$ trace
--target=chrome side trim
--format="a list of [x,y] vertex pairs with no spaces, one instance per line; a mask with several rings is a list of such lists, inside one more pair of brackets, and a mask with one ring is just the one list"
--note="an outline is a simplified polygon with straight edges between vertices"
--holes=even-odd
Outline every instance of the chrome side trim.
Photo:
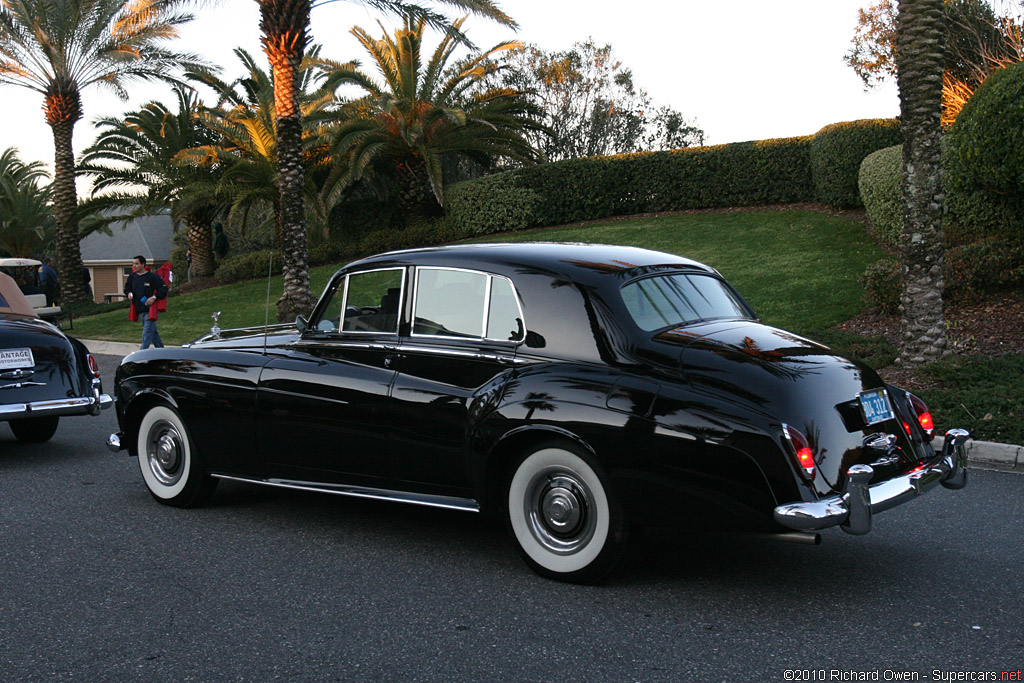
[[40,416],[55,416],[85,414],[98,414],[99,410],[108,408],[113,404],[113,400],[108,394],[99,394],[89,397],[59,399],[26,403],[16,403],[0,405],[0,419],[25,418]]
[[857,535],[869,533],[873,514],[898,506],[926,492],[938,484],[954,489],[966,487],[967,475],[967,457],[965,445],[970,436],[966,430],[952,429],[947,432],[942,452],[920,470],[906,474],[869,486],[868,482],[873,474],[872,468],[866,465],[855,465],[847,471],[847,481],[842,494],[816,501],[784,504],[774,508],[774,520],[783,526],[800,531],[812,531],[839,525],[846,532]]
[[476,500],[454,497],[442,496],[347,485],[299,481],[273,478],[269,479],[258,479],[219,474],[212,474],[215,478],[290,489],[326,493],[344,496],[404,503],[470,512],[480,512],[479,504]]

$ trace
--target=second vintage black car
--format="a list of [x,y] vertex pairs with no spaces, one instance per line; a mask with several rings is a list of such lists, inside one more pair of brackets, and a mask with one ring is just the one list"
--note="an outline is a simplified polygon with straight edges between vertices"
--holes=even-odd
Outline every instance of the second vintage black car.
[[933,449],[931,417],[921,399],[885,383],[869,368],[797,335],[762,324],[743,298],[712,268],[677,256],[635,248],[570,244],[492,244],[393,252],[355,262],[335,274],[310,317],[292,325],[212,333],[183,348],[142,350],[125,357],[116,375],[116,404],[120,430],[108,444],[138,457],[143,480],[158,502],[187,507],[206,501],[220,479],[500,514],[528,565],[544,576],[577,582],[597,581],[616,565],[633,525],[677,523],[751,531],[816,542],[816,530],[837,526],[855,535],[870,531],[873,514],[911,499],[939,484],[956,489],[966,485],[965,431],[949,430],[941,452]]
[[8,423],[16,438],[24,442],[45,442],[55,434],[62,416],[96,415],[113,404],[112,397],[103,393],[99,368],[94,358],[80,341],[68,336],[56,326],[40,318],[10,276],[0,272],[0,420]]

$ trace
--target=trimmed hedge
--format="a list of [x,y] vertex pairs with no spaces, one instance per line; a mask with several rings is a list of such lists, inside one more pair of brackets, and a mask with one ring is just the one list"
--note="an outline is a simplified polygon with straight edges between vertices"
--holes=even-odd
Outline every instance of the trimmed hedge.
[[977,189],[1006,194],[1024,192],[1024,155],[1020,152],[1024,137],[1024,61],[993,72],[975,92],[960,113],[950,133],[948,166],[951,179],[965,189]]
[[858,185],[867,215],[879,238],[891,245],[898,245],[902,230],[903,210],[901,186],[902,147],[898,145],[878,150],[865,157],[860,167]]
[[897,119],[871,119],[828,125],[818,135],[727,144],[716,146],[568,160],[505,172],[456,184],[446,189],[446,216],[451,226],[474,235],[602,219],[620,215],[823,200],[837,207],[859,206],[858,175],[861,160],[872,151],[900,142],[901,136]]
[[[944,220],[944,242],[949,247],[970,244],[992,236],[1015,240],[1024,235],[1024,193],[1000,195],[980,190],[966,189],[962,183],[957,181],[950,170],[952,152],[947,136],[943,141],[944,186],[948,211]],[[894,145],[867,156],[861,166],[859,182],[863,203],[869,218],[880,237],[892,245],[898,245],[902,228],[903,212],[901,190],[902,148]]]
[[859,172],[862,162],[868,155],[877,150],[903,143],[899,119],[865,119],[855,121],[836,123],[823,127],[813,138],[810,150],[811,171],[818,199],[836,208],[849,208],[862,206],[858,183]]
[[815,198],[808,155],[810,136],[657,152],[575,159],[515,170],[457,184],[447,189],[446,216],[452,228],[474,234],[482,234],[652,212],[811,201]]
[[978,238],[988,235],[997,235],[1014,239],[1024,236],[1024,155],[1021,150],[1024,139],[1024,62],[995,71],[978,88],[962,110],[949,134],[944,161],[949,208],[957,218],[958,228]]

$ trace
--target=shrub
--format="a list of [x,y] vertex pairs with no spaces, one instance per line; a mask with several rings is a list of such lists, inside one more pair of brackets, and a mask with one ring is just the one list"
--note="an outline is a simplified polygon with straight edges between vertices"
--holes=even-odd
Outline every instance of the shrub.
[[865,157],[860,167],[858,182],[861,199],[869,219],[879,237],[891,245],[898,245],[902,231],[903,209],[901,187],[902,148],[898,145],[877,150]]
[[980,189],[1001,193],[1024,193],[1024,157],[1021,153],[1021,142],[1024,138],[1024,61],[993,72],[976,91],[960,113],[950,133],[949,168],[952,179],[966,189]]
[[665,151],[568,160],[520,169],[460,183],[447,189],[446,212],[452,226],[479,234],[577,222],[638,213],[807,201],[814,200],[808,152],[810,137],[802,137]]
[[1024,283],[1024,244],[1011,242],[999,237],[990,237],[971,244],[962,245],[947,249],[943,272],[945,293],[951,297],[964,298]]
[[267,249],[229,256],[219,263],[214,277],[219,283],[224,284],[265,277],[268,272],[269,259],[273,257],[272,270],[273,274],[281,274],[283,262],[280,251]]
[[448,222],[476,235],[518,230],[532,226],[539,198],[535,192],[516,186],[515,174],[510,172],[492,175],[453,185],[446,189],[445,211]]
[[354,244],[363,236],[377,230],[390,229],[399,230],[405,225],[396,201],[381,201],[374,197],[358,197],[333,207],[328,220],[329,226],[330,241]]
[[944,161],[948,202],[959,228],[974,237],[994,235],[1016,238],[1024,234],[1024,157],[1021,153],[1021,142],[1024,138],[1024,63],[1018,63],[996,71],[976,90],[959,115],[950,133]]
[[862,160],[873,151],[903,143],[898,119],[865,119],[832,124],[821,129],[813,138],[810,148],[810,162],[811,172],[818,199],[838,208],[859,207],[861,203],[858,187],[858,177]]
[[865,300],[871,306],[886,314],[895,314],[898,310],[902,288],[901,266],[898,260],[891,258],[884,258],[874,264],[867,267],[862,279],[865,287]]

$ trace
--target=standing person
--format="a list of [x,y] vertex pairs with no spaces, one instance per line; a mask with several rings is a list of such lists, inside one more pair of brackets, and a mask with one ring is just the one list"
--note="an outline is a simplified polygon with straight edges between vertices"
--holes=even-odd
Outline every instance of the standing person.
[[83,289],[89,301],[93,301],[94,297],[91,285],[91,277],[89,268],[83,265],[81,272],[82,273]]
[[224,233],[222,224],[218,221],[213,224],[214,233],[213,248],[213,252],[218,259],[224,259],[229,251],[229,247],[227,235]]
[[52,258],[46,257],[41,265],[38,269],[38,282],[39,286],[46,298],[46,306],[54,306],[57,296],[59,281],[58,275],[52,264]]
[[190,282],[192,281],[192,276],[193,256],[192,252],[190,248],[188,248],[186,253],[187,265],[187,281]]
[[146,349],[152,344],[156,349],[164,346],[157,330],[157,301],[166,298],[168,290],[163,280],[146,266],[146,258],[140,254],[133,258],[132,273],[127,280],[124,291],[131,303],[130,314],[129,318],[133,320],[141,318],[143,323],[143,328],[141,349]]

